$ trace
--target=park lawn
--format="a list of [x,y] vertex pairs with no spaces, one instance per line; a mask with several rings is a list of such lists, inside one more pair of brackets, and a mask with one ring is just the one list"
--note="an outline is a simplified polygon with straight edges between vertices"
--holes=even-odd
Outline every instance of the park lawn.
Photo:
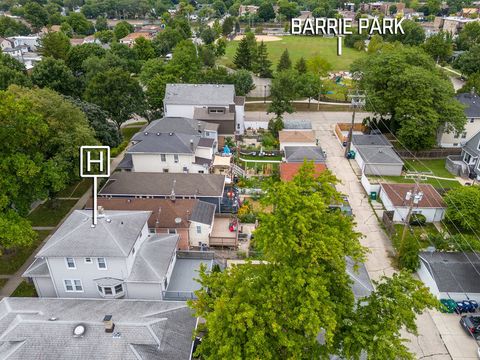
[[65,189],[59,192],[56,196],[59,198],[67,197],[78,198],[82,196],[89,188],[92,184],[92,182],[87,179],[82,180],[74,183],[70,185]]
[[[315,56],[320,56],[329,62],[332,66],[332,71],[349,70],[352,62],[367,55],[366,52],[359,51],[354,49],[343,46],[343,54],[337,57],[337,39],[315,36],[284,36],[281,40],[277,41],[265,42],[267,46],[269,57],[273,64],[272,69],[275,69],[280,57],[284,50],[288,48],[291,60],[294,64],[301,56],[308,60],[308,59]],[[220,59],[220,63],[229,67],[232,66],[234,58],[239,41],[231,41],[227,43],[225,55]]]
[[23,280],[17,288],[12,294],[11,296],[14,297],[38,297],[38,295],[34,286],[34,285],[29,283],[24,280]]
[[436,176],[447,178],[455,179],[455,176],[448,171],[445,167],[446,159],[435,159],[427,160],[421,159],[419,160],[404,160],[406,169],[411,171],[422,172],[432,172]]
[[31,222],[32,226],[56,226],[70,210],[75,204],[78,200],[66,200],[50,199],[45,203],[40,205],[26,217]]
[[36,248],[37,248],[50,232],[51,231],[45,230],[35,232],[39,235],[30,246],[18,248],[18,249],[11,253],[0,256],[0,274],[4,275],[8,275],[13,274],[21,267]]

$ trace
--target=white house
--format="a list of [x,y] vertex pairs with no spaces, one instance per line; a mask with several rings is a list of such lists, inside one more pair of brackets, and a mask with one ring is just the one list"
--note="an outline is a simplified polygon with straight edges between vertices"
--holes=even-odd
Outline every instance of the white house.
[[36,51],[38,46],[39,46],[39,36],[15,36],[11,37],[8,37],[8,41],[9,40],[13,43],[13,47],[23,46],[27,46],[30,52],[31,51]]
[[[445,131],[440,133],[438,140],[439,147],[461,147],[465,145],[467,141],[468,141],[480,131],[480,96],[473,91],[469,93],[461,93],[456,96],[457,100],[465,106],[464,112],[467,119],[464,130],[461,134],[454,131]],[[448,129],[448,124],[443,128]]]
[[422,252],[419,254],[420,260],[420,267],[417,272],[419,277],[422,281],[438,299],[451,299],[458,301],[469,299],[480,302],[480,258],[478,253],[466,252]]
[[68,217],[37,254],[35,260],[22,276],[31,278],[40,297],[81,298],[118,298],[141,299],[175,299],[180,300],[193,297],[193,291],[199,288],[193,280],[201,264],[211,267],[214,254],[207,252],[185,254],[177,250],[179,236],[175,234],[149,234],[147,221],[151,215],[151,211],[100,211],[97,225],[92,226],[92,211],[76,210]]
[[245,113],[244,111],[245,97],[235,95],[235,89],[233,85],[221,84],[167,84],[164,101],[164,112],[166,117],[183,117],[213,123],[219,125],[218,132],[222,137],[229,136],[236,134],[243,134],[245,129],[244,124]]
[[[394,211],[393,221],[402,222],[406,219],[409,209],[411,200],[407,200],[407,193],[409,192],[413,194],[415,188],[415,184],[394,184],[380,183],[380,198],[384,206],[387,211]],[[419,184],[417,190],[423,193],[422,199],[413,207],[412,212],[414,214],[421,214],[425,216],[427,222],[439,222],[445,217],[446,206],[441,196],[431,184]]]
[[136,172],[162,172],[185,173],[208,173],[213,162],[214,154],[217,148],[218,138],[217,131],[218,125],[184,118],[164,118],[153,122],[144,129],[133,136],[132,141],[133,145],[127,150],[125,157],[119,165],[120,169]]

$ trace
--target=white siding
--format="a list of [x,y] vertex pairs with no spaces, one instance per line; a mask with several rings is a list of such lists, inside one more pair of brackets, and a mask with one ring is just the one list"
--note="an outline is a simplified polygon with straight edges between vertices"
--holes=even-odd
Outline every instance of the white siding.
[[[363,169],[363,171],[366,175],[389,176],[400,176],[402,171],[403,165],[404,164],[369,164],[367,163]],[[360,157],[358,153],[356,157]]]
[[[440,147],[461,147],[461,144],[467,141],[477,133],[480,131],[480,118],[467,118],[467,121],[465,125],[465,129],[466,135],[463,139],[461,134],[457,137],[454,136],[456,135],[453,131],[449,133],[442,133],[438,142]],[[473,119],[473,122],[470,120]]]
[[179,105],[165,104],[165,116],[168,117],[183,117],[193,119],[194,111],[195,106],[191,105]]
[[243,134],[245,130],[245,115],[244,106],[239,105],[235,105],[235,116],[236,122],[235,127],[235,131],[239,133],[239,134]]
[[40,297],[57,297],[57,296],[54,285],[51,278],[49,277],[36,277],[38,278],[33,278],[33,281],[39,298]]
[[197,147],[195,155],[198,157],[206,158],[208,159],[212,159],[213,157],[213,150],[212,148],[198,147]]
[[[393,221],[400,222],[404,221],[408,214],[408,207],[395,207],[390,200],[385,192],[381,190],[380,194],[380,198],[382,201],[384,206],[387,211],[394,211]],[[439,208],[414,208],[413,211],[421,214],[425,216],[427,222],[437,222],[443,220],[445,209]]]
[[127,282],[126,285],[126,294],[125,298],[132,299],[158,300],[162,300],[162,291],[160,283],[149,283]]
[[178,173],[182,173],[184,166],[188,168],[191,173],[191,168],[193,167],[194,157],[193,155],[178,155],[178,162],[175,162],[173,154],[166,154],[165,156],[166,162],[161,161],[161,154],[132,154],[133,171],[138,172],[164,172],[164,169],[168,169],[169,172]]
[[[189,229],[189,234],[190,246],[198,247],[199,246],[199,242],[201,242],[208,245],[210,236],[212,230],[212,226],[204,224],[191,221]],[[201,230],[200,234],[197,233],[197,226],[199,226]]]

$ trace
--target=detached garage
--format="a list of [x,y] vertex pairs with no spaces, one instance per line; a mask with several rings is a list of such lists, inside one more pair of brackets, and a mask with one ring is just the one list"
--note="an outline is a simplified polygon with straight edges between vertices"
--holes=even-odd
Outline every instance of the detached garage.
[[382,147],[361,145],[355,147],[357,152],[355,158],[363,174],[367,175],[384,176],[400,176],[403,168],[403,162],[391,147]]
[[[380,183],[380,198],[384,206],[387,211],[394,211],[393,221],[402,222],[406,219],[409,210],[410,202],[406,200],[408,192],[414,193],[415,184],[392,184]],[[431,184],[420,184],[418,187],[418,191],[422,191],[423,195],[422,199],[413,207],[412,213],[421,214],[425,216],[427,222],[438,222],[444,219],[446,206],[441,196]]]

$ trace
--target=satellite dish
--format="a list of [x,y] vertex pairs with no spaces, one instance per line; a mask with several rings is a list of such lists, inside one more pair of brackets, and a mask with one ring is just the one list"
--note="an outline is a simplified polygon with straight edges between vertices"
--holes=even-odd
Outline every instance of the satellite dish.
[[182,221],[183,220],[179,217],[176,217],[178,218],[174,218],[176,219],[174,220],[176,224],[180,224]]

